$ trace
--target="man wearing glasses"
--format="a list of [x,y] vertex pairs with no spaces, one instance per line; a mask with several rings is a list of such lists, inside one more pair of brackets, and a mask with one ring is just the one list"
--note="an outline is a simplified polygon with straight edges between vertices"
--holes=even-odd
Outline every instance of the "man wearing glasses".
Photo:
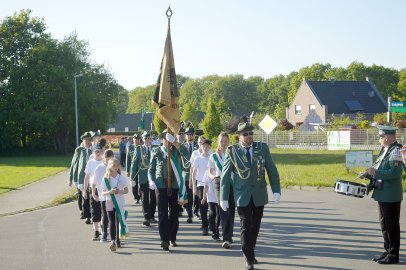
[[373,166],[366,171],[373,179],[382,180],[382,185],[375,187],[372,197],[378,202],[378,208],[380,224],[384,242],[384,252],[378,257],[372,259],[379,264],[397,264],[399,261],[400,235],[400,212],[401,202],[403,198],[402,181],[401,177],[403,169],[403,163],[401,151],[402,147],[396,140],[396,128],[389,126],[378,126],[379,141],[382,147],[374,166]]
[[249,123],[239,123],[237,133],[240,142],[227,148],[220,185],[220,205],[224,211],[227,211],[230,186],[232,185],[234,190],[234,197],[241,222],[241,243],[242,249],[246,262],[246,269],[250,270],[255,268],[253,265],[258,263],[255,257],[255,248],[258,235],[263,214],[264,205],[268,203],[268,199],[267,186],[265,178],[265,172],[266,170],[273,193],[273,198],[275,202],[279,202],[281,193],[279,175],[276,167],[271,157],[268,146],[264,143],[253,141],[253,126]]

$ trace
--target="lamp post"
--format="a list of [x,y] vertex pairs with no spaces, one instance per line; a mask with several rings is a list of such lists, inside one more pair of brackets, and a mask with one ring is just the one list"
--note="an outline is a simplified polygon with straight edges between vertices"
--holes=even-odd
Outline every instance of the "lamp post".
[[82,74],[76,74],[78,75],[74,75],[74,81],[75,99],[75,115],[76,133],[76,147],[80,146],[79,145],[79,141],[78,126],[78,117],[77,100],[77,78],[82,76]]

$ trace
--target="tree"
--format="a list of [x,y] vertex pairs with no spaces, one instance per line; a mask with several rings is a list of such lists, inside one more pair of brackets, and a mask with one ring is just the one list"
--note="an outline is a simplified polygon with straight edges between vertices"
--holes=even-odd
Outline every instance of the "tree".
[[198,124],[197,112],[195,107],[191,104],[185,104],[182,109],[181,121],[190,122],[188,121],[192,122],[193,126],[196,128],[197,128],[199,123]]
[[207,138],[214,138],[218,136],[222,130],[222,126],[220,120],[220,116],[217,111],[216,107],[212,100],[210,99],[208,103],[208,107],[206,111],[206,114],[203,121],[202,126],[204,133]]
[[153,121],[155,131],[159,134],[163,132],[163,131],[166,127],[165,123],[161,120],[159,118],[158,113],[158,109],[155,109],[155,111]]

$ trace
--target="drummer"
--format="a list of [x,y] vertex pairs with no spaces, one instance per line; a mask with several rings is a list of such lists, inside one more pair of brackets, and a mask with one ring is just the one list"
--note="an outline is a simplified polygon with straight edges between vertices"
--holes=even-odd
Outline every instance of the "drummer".
[[401,202],[403,198],[402,183],[403,162],[401,152],[402,146],[396,140],[396,128],[389,126],[378,126],[379,141],[382,147],[374,166],[368,169],[367,173],[375,179],[382,180],[383,185],[380,187],[375,187],[372,197],[378,202],[379,219],[384,242],[384,252],[379,256],[372,259],[379,264],[395,264],[399,263],[400,233],[400,216]]

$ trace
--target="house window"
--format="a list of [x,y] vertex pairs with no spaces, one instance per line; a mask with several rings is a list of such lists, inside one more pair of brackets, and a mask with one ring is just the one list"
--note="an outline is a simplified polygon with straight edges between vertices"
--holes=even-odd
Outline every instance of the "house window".
[[309,107],[309,111],[312,112],[310,111],[315,111],[316,110],[316,106],[314,104],[310,104]]
[[302,110],[301,105],[295,105],[295,114],[297,115],[301,115],[302,114]]
[[129,130],[129,128],[127,127],[125,127],[125,132],[128,132]]

